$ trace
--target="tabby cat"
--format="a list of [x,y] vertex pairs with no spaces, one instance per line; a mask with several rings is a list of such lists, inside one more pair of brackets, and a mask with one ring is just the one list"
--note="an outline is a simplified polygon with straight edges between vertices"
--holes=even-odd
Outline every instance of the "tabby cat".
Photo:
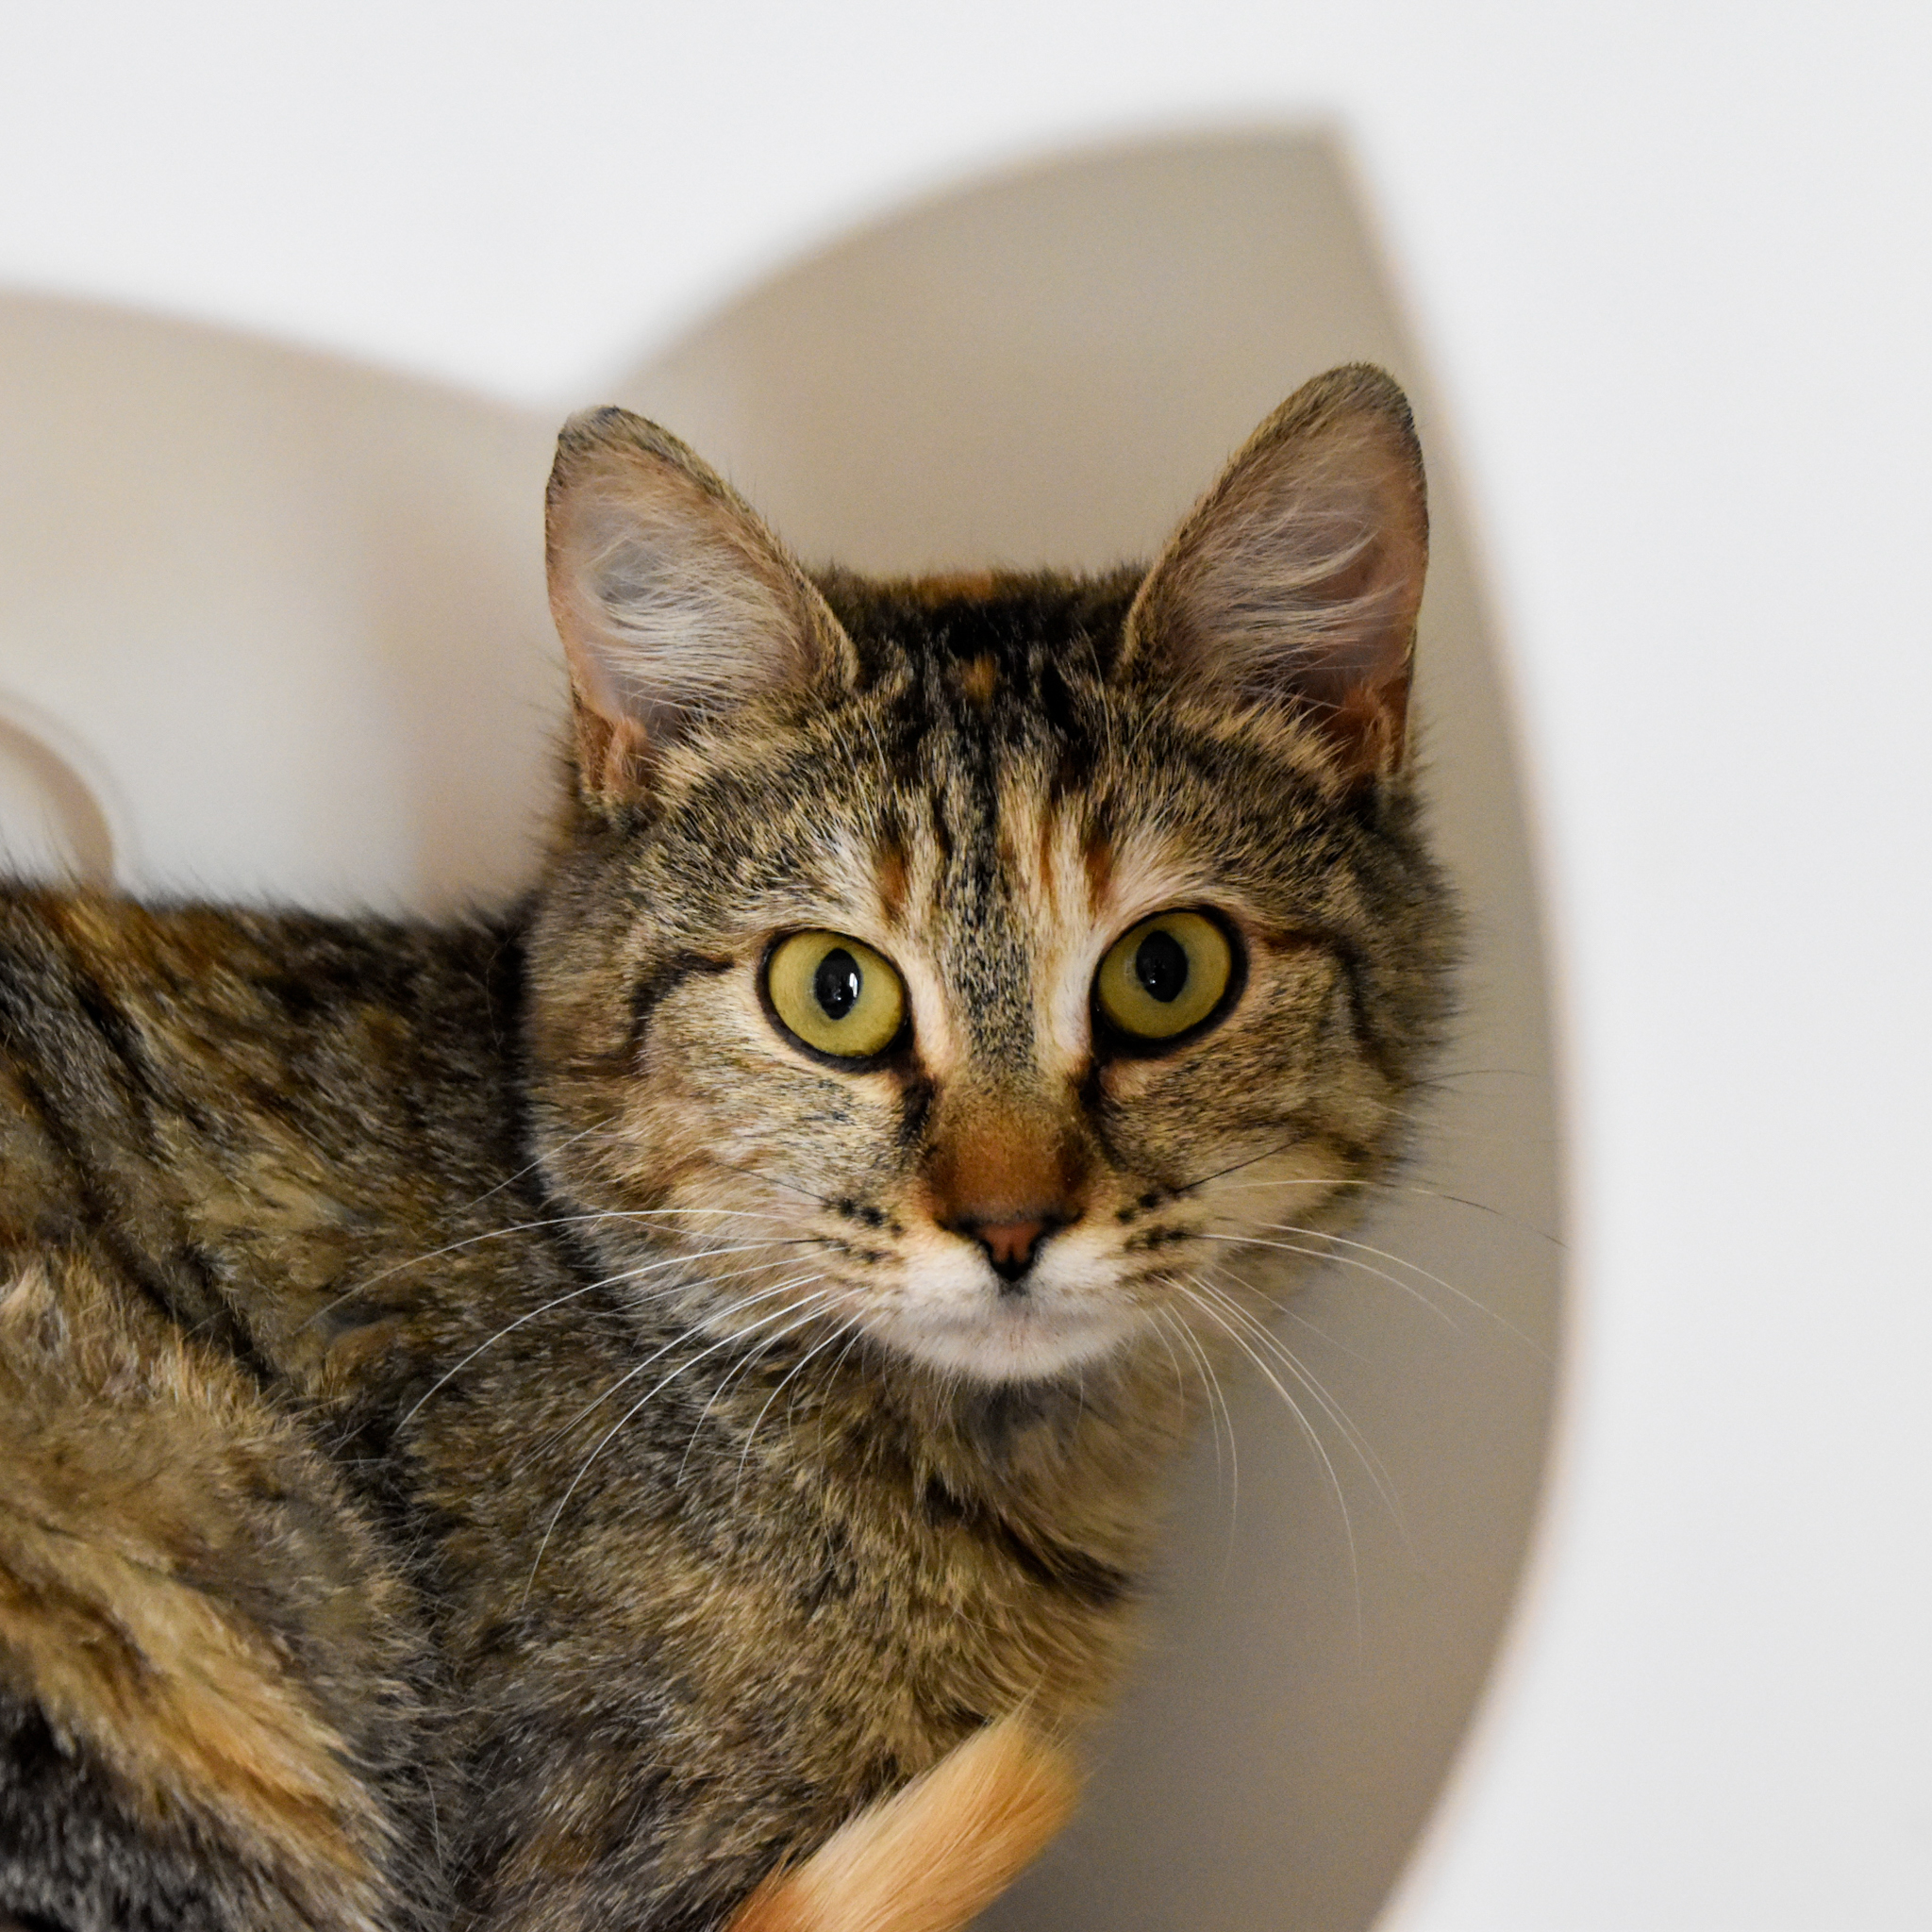
[[1165,1469],[1191,1423],[1180,1362],[1211,1355],[1256,1314],[1220,1259],[1291,1190],[1304,1225],[1336,1227],[1400,1150],[1407,1107],[1443,1023],[1454,920],[1406,777],[1405,716],[1427,536],[1422,468],[1406,402],[1386,375],[1351,366],[1310,382],[1262,426],[1147,571],[879,580],[802,571],[727,486],[664,431],[613,408],[565,425],[547,501],[549,577],[575,693],[570,784],[541,885],[505,913],[436,926],[10,889],[0,925],[0,1915],[29,1928],[471,1928],[933,1932],[963,1923],[1052,1832],[1069,1802],[1064,1736],[1103,1705],[1128,1644]]

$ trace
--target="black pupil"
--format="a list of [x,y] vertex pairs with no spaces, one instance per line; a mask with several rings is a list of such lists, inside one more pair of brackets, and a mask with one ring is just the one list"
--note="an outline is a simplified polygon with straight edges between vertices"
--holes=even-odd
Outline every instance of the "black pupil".
[[1189,963],[1186,950],[1170,932],[1157,928],[1142,940],[1135,955],[1134,969],[1140,984],[1152,998],[1167,1004],[1173,1002],[1185,988],[1189,974]]
[[862,988],[862,974],[857,961],[850,952],[842,948],[836,948],[826,954],[816,968],[813,983],[814,995],[824,1013],[834,1021],[843,1020],[858,1001]]

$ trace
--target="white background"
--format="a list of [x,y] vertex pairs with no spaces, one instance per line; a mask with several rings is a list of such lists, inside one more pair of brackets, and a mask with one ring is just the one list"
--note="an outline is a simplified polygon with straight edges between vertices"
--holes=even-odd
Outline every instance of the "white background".
[[16,8],[0,58],[0,274],[18,286],[153,305],[450,378],[526,405],[575,398],[780,258],[959,174],[1108,134],[1319,118],[1350,143],[1455,441],[1511,660],[1558,959],[1575,1173],[1573,1374],[1550,1517],[1521,1626],[1447,1812],[1392,1912],[1404,1928],[1902,1927],[1932,1922],[1932,1319],[1919,1209],[1927,1158],[1926,903],[1926,448],[1932,441],[1932,68],[1923,13],[1904,8],[984,4],[946,14],[879,4],[363,7]]

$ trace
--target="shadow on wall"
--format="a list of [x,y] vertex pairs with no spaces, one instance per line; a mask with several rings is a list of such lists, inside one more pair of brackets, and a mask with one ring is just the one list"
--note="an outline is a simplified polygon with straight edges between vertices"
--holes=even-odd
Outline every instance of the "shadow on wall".
[[316,907],[432,908],[507,891],[528,876],[547,792],[563,682],[541,583],[541,498],[556,424],[431,385],[208,329],[75,303],[16,297],[0,304],[0,827],[8,858],[32,871],[103,867],[98,841],[27,741],[50,742],[93,795],[93,820],[113,828],[113,875],[128,890],[293,900]]
[[[1512,750],[1441,438],[1336,146],[1320,134],[1258,134],[1083,155],[931,201],[770,278],[604,394],[657,416],[728,474],[799,553],[886,571],[987,561],[1101,565],[1150,551],[1258,419],[1308,375],[1347,358],[1383,361],[1411,388],[1435,475],[1436,557],[1423,620],[1419,711],[1437,824],[1473,918],[1467,1010],[1417,1162],[1350,1254],[1293,1299],[1276,1332],[1294,1358],[1243,1377],[1183,1482],[1145,1670],[1099,1745],[1091,1802],[1072,1835],[990,1920],[1002,1932],[1338,1932],[1371,1923],[1437,1795],[1494,1652],[1533,1521],[1553,1387],[1557,1179],[1542,967]],[[21,298],[0,311],[0,817],[18,855],[158,889],[425,909],[511,891],[529,874],[562,691],[542,599],[539,504],[555,422],[393,376],[155,319]]]
[[986,1922],[1000,1932],[1336,1932],[1372,1923],[1437,1797],[1494,1652],[1532,1526],[1550,1411],[1558,1299],[1557,1166],[1539,924],[1505,706],[1427,384],[1378,268],[1374,240],[1336,143],[1322,134],[1278,133],[1135,146],[1048,163],[925,203],[765,282],[617,385],[614,398],[667,424],[727,474],[800,554],[889,573],[986,562],[1102,565],[1150,554],[1249,430],[1301,380],[1339,361],[1374,359],[1409,387],[1434,473],[1435,558],[1422,625],[1418,710],[1436,822],[1473,920],[1467,1009],[1417,1165],[1360,1238],[1371,1244],[1299,1294],[1276,1329],[1299,1366],[1252,1370],[1183,1483],[1149,1658],[1128,1706],[1101,1740],[1090,1805],[1067,1840]]

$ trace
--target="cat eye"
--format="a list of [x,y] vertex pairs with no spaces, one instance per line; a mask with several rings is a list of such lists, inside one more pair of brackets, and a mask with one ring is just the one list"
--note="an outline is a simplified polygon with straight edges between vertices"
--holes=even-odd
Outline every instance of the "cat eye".
[[1101,964],[1094,984],[1094,998],[1100,1016],[1116,1034],[1139,1042],[1166,1042],[1210,1021],[1225,1005],[1236,976],[1237,957],[1228,934],[1218,922],[1196,910],[1170,910],[1141,922],[1114,943]]
[[811,1051],[841,1059],[865,1059],[884,1052],[899,1037],[906,1021],[906,991],[896,969],[880,954],[857,940],[832,932],[815,930],[793,934],[774,945],[765,966],[764,989],[770,1009],[785,1031]]

